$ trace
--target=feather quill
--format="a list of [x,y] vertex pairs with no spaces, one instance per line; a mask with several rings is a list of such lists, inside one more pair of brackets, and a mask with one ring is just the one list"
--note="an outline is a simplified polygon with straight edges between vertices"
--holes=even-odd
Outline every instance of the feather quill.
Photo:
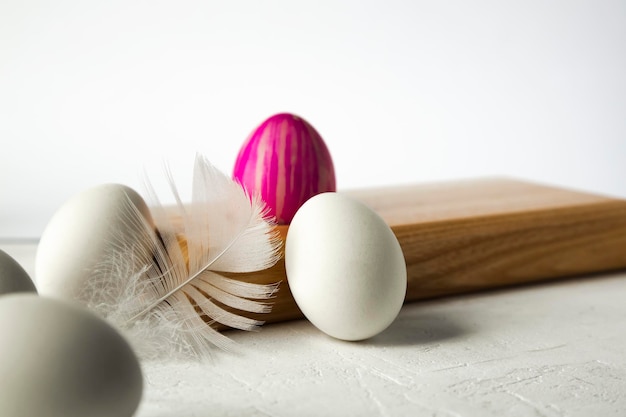
[[247,273],[269,268],[279,260],[280,243],[263,202],[258,197],[250,197],[241,186],[220,172],[201,155],[197,155],[194,167],[191,202],[186,204],[180,196],[170,172],[166,170],[168,182],[175,201],[175,208],[162,205],[153,187],[148,181],[146,185],[152,221],[144,216],[129,200],[123,212],[124,222],[139,231],[134,241],[129,242],[121,236],[110,245],[110,250],[87,286],[85,299],[89,308],[96,311],[124,333],[139,355],[146,360],[162,357],[192,357],[200,359],[210,357],[214,346],[225,349],[232,347],[233,342],[210,325],[216,323],[243,330],[256,330],[263,322],[234,313],[233,309],[245,312],[263,313],[271,310],[270,299],[280,283],[268,285],[248,283],[224,276],[223,273]]

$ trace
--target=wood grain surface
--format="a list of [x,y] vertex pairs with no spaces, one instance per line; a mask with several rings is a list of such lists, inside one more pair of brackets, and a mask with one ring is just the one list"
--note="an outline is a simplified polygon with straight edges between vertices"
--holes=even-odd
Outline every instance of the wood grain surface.
[[[347,191],[343,192],[370,206],[388,223],[399,240],[406,260],[408,275],[406,302],[449,295],[617,269],[626,268],[626,201],[510,179],[481,179],[450,183],[400,186]],[[289,289],[283,260],[268,270],[235,277],[249,282],[268,283],[281,282],[271,313],[255,316],[267,322],[278,322],[302,317]],[[289,226],[278,226],[282,240],[287,236]]]

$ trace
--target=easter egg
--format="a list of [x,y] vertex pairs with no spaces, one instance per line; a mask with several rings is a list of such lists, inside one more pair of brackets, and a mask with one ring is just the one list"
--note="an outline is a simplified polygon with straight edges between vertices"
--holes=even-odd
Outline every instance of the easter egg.
[[311,197],[320,193],[336,190],[334,166],[328,149],[319,133],[304,119],[293,114],[283,113],[274,115],[266,120],[253,131],[241,147],[234,166],[233,177],[251,194],[260,196],[267,204],[271,214],[279,224],[289,224],[299,207]]
[[22,268],[20,264],[4,251],[0,250],[0,295],[17,292],[37,292],[35,286],[26,271]]
[[141,399],[143,384],[141,371],[138,360],[125,339],[103,320],[77,305],[29,294],[10,294],[0,298],[0,379],[3,383],[0,392],[0,416],[7,417],[38,416],[55,417],[132,417]]
[[403,305],[407,287],[407,270],[402,250],[393,232],[380,216],[360,202],[338,193],[324,193],[313,197],[303,204],[294,217],[288,231],[285,248],[285,264],[288,283],[296,303],[309,321],[325,333],[336,338],[350,341],[367,339],[381,332],[393,322]]
[[[57,210],[48,223],[42,234],[36,254],[35,273],[39,293],[50,297],[71,300],[80,300],[84,297],[85,283],[88,277],[99,269],[111,248],[118,247],[130,247],[140,241],[143,231],[143,226],[133,221],[128,221],[130,212],[137,209],[148,223],[152,223],[150,212],[142,197],[135,190],[120,184],[104,184],[86,190],[72,197]],[[143,258],[136,261],[147,263]]]

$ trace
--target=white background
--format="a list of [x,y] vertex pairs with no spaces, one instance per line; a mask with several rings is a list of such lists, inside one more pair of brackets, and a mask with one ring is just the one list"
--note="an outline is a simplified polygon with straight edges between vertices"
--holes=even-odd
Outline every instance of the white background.
[[613,195],[626,197],[626,1],[314,1],[70,1],[0,0],[0,238],[37,238],[55,209],[74,193],[101,182],[120,182],[139,188],[142,170],[166,158],[181,177],[183,192],[196,150],[203,153],[217,166],[229,174],[239,147],[251,130],[265,118],[281,110],[297,113],[313,124],[325,139],[335,161],[339,188],[505,175]]

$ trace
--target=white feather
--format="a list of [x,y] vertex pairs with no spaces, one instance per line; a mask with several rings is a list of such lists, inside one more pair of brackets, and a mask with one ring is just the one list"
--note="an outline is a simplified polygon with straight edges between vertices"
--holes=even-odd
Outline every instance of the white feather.
[[264,313],[272,309],[268,301],[276,291],[278,284],[264,285],[244,282],[223,276],[223,272],[234,273],[251,272],[266,269],[278,262],[280,242],[275,233],[273,224],[268,219],[264,203],[257,198],[248,196],[243,188],[213,167],[204,157],[198,155],[195,162],[191,202],[185,205],[168,170],[167,176],[176,204],[174,209],[162,206],[153,187],[147,183],[148,201],[154,224],[144,217],[129,199],[123,215],[126,223],[139,225],[141,231],[134,242],[124,241],[121,237],[110,245],[111,250],[92,278],[86,292],[87,304],[123,331],[140,356],[147,359],[177,356],[204,358],[210,354],[213,345],[227,350],[233,342],[206,323],[218,323],[238,329],[256,330],[263,322],[225,310],[223,305],[245,312]]

